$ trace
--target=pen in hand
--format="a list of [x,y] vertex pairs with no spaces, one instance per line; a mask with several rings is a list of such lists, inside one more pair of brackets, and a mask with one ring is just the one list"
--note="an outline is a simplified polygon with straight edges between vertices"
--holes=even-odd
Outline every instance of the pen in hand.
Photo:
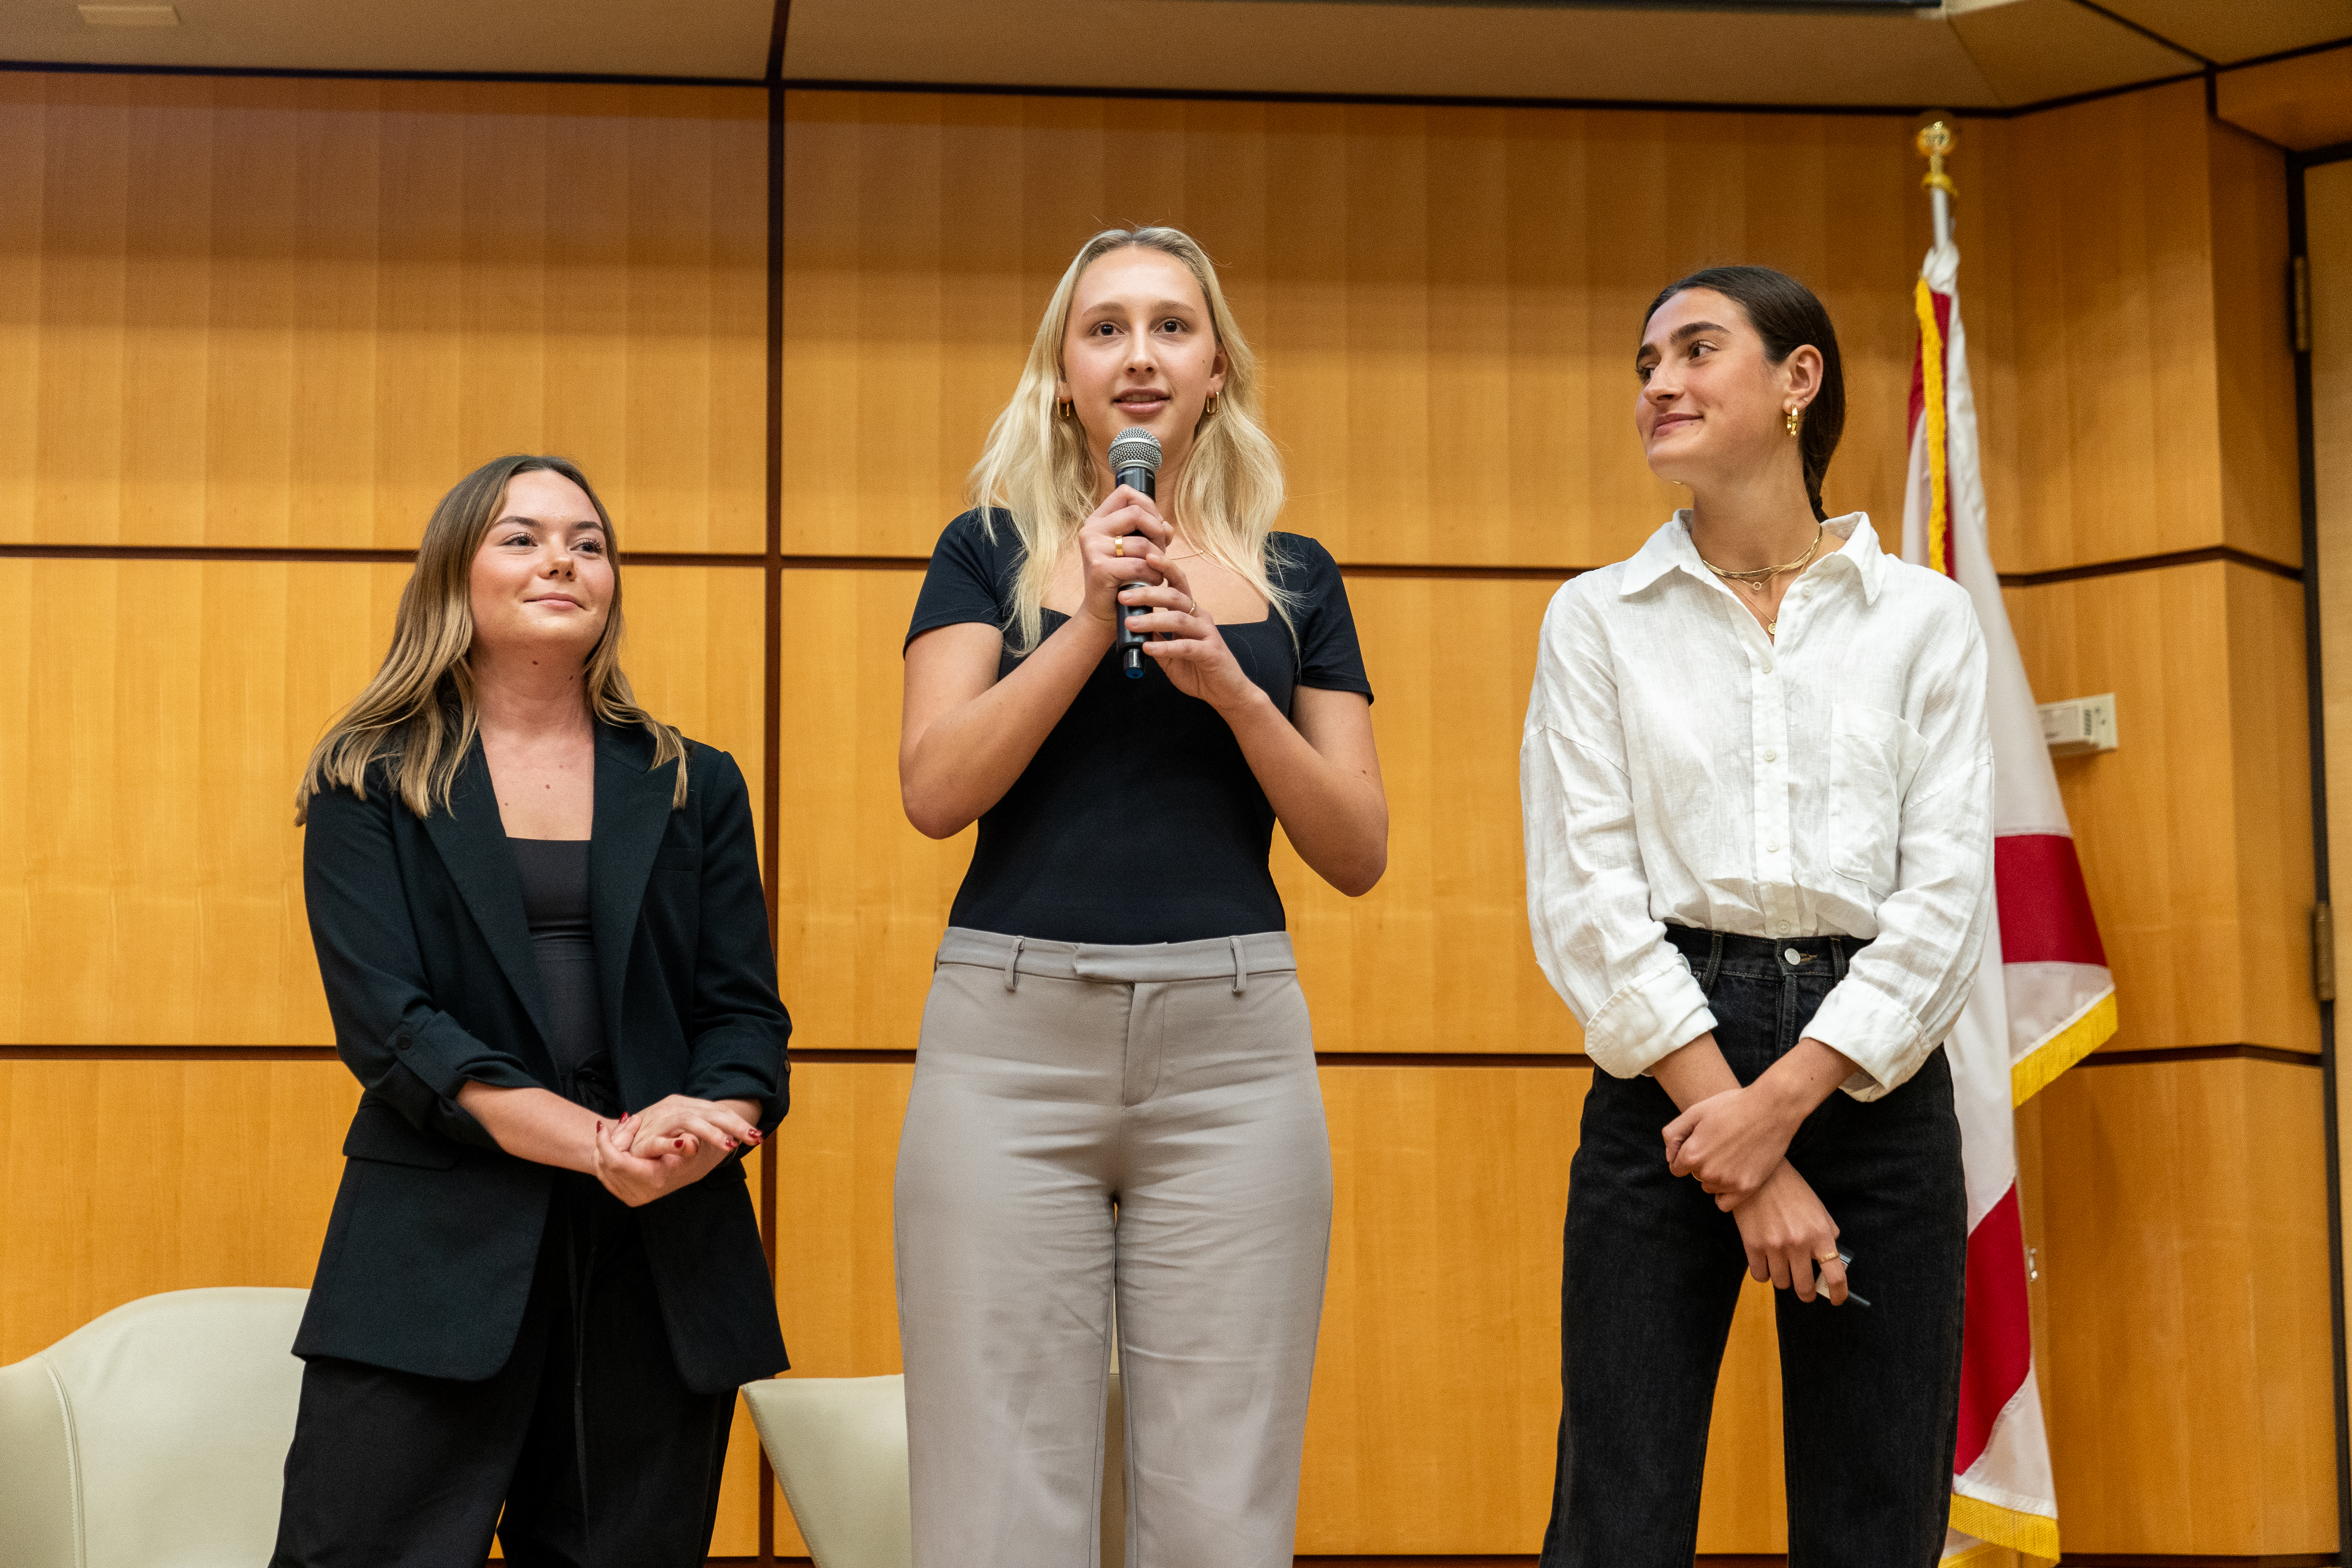
[[[1872,1304],[1869,1300],[1853,1290],[1849,1282],[1847,1302],[1868,1309]],[[1838,1253],[1838,1259],[1842,1265],[1850,1271],[1853,1261],[1852,1256],[1841,1248]]]

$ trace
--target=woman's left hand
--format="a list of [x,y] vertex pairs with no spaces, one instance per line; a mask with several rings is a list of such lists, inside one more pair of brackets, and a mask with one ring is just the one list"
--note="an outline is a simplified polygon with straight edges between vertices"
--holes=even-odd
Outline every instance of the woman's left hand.
[[1663,1129],[1666,1157],[1675,1175],[1696,1175],[1704,1190],[1716,1195],[1718,1207],[1728,1212],[1749,1198],[1772,1178],[1799,1127],[1857,1068],[1853,1059],[1809,1035],[1747,1087],[1719,1092],[1694,1103]]
[[1145,642],[1142,652],[1158,662],[1178,689],[1225,711],[1250,701],[1261,690],[1242,669],[1213,618],[1202,614],[1181,568],[1155,551],[1150,560],[1165,580],[1160,584],[1131,584],[1119,594],[1123,615],[1137,632],[1162,634],[1165,639]]
[[687,1154],[698,1146],[716,1148],[723,1154],[745,1145],[757,1147],[763,1138],[752,1118],[757,1110],[745,1101],[711,1101],[675,1093],[626,1120],[633,1137],[631,1152],[642,1160],[666,1153]]
[[1718,1207],[1728,1212],[1760,1190],[1781,1163],[1802,1115],[1792,1120],[1767,1089],[1760,1085],[1724,1091],[1694,1104],[1664,1127],[1663,1134],[1670,1169],[1677,1176],[1696,1176],[1704,1190],[1717,1196]]

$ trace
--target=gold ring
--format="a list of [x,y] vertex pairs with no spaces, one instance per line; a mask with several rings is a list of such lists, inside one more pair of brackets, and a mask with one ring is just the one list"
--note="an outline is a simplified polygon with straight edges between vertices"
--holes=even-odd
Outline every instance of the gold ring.
[[1814,1259],[1817,1267],[1825,1267],[1830,1264],[1843,1262],[1842,1257],[1833,1253],[1824,1257],[1819,1257]]
[[1115,540],[1114,550],[1114,556],[1123,557],[1124,535]]

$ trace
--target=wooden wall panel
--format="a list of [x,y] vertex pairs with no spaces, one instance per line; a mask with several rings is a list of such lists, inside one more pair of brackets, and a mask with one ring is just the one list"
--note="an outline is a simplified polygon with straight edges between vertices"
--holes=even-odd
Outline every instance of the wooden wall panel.
[[2211,265],[2220,447],[2220,513],[2227,543],[2268,559],[2296,564],[2303,561],[2289,269],[2285,159],[2276,145],[2215,120],[2207,125],[2211,213]]
[[1372,712],[1391,812],[1390,867],[1381,884],[1362,899],[1348,900],[1314,875],[1277,833],[1275,868],[1315,1008],[1318,1047],[1332,1051],[1485,1052],[1581,1051],[1582,1032],[1535,963],[1526,914],[1517,757],[1542,615],[1559,584],[1549,581],[1355,578],[1347,584],[1376,697]]
[[2115,1049],[2245,1043],[2316,1051],[2318,1018],[2310,1000],[2306,927],[2312,891],[2300,592],[2296,584],[2263,571],[2216,562],[2010,590],[2006,596],[2031,680],[2043,699],[2115,692],[2120,745],[2116,752],[2057,761],[2058,774],[2117,986],[2121,1020]]
[[2069,1552],[2278,1554],[2333,1551],[2335,1540],[2328,1268],[2319,1073],[2313,1067],[2241,1058],[2099,1065],[2070,1072],[2041,1095],[2044,1186],[2040,1254],[2050,1331],[2042,1342],[2061,1517]]
[[[2008,428],[1988,443],[1989,464],[2015,477],[1990,484],[1993,558],[2005,572],[2029,572],[2226,544],[2290,564],[2299,562],[2292,448],[2274,424],[2292,375],[2276,339],[2284,213],[2280,156],[2205,116],[2202,86],[2192,82],[2108,98],[2012,121],[1984,142],[1994,153],[1983,174],[1962,173],[1973,199],[1998,203],[2012,318],[1990,342]],[[1964,300],[1986,269],[1973,265],[1963,273]]]
[[1531,1552],[1540,1542],[1550,1499],[1559,1402],[1559,1237],[1578,1120],[1591,1073],[1578,1068],[1327,1067],[1322,1075],[1334,1154],[1336,1196],[1330,1269],[1310,1415],[1299,1533],[1302,1552]]
[[509,450],[557,450],[581,461],[642,549],[757,550],[763,531],[765,104],[758,90],[13,73],[0,81],[0,541],[334,547],[405,545],[438,495],[473,465]]
[[[2317,569],[2320,574],[2319,635],[2321,640],[2331,889],[2352,889],[2352,594],[2345,586],[2352,581],[2352,161],[2309,169],[2304,173],[2309,279]],[[2352,1117],[2352,1074],[2338,1078],[2339,1173],[2352,1169],[2342,1142]],[[2352,966],[2352,921],[2340,921],[2336,931],[2335,959],[2340,989]],[[2352,1202],[2340,1208],[2347,1226],[2345,1257],[2352,1257]],[[2352,65],[2352,51],[2347,51],[2342,64]]]
[[1632,430],[1632,354],[1645,306],[1662,284],[1704,263],[1747,260],[1781,266],[1812,281],[1838,320],[1853,410],[1832,489],[1833,504],[1899,519],[1912,334],[1909,292],[1927,237],[1906,124],[1894,118],[1437,109],[801,91],[787,97],[784,478],[787,552],[925,554],[950,514],[990,424],[1009,395],[1052,287],[1086,235],[1114,221],[1188,226],[1216,258],[1238,317],[1266,366],[1269,425],[1290,461],[1290,527],[1318,536],[1344,561],[1596,565],[1632,552],[1681,494],[1649,477]]
[[[222,1285],[309,1287],[341,1164],[341,1143],[360,1091],[338,1061],[0,1061],[0,1364],[23,1358],[123,1302],[164,1290]],[[59,1126],[69,1120],[120,1130],[105,1137],[60,1135]]]
[[[1313,876],[1277,833],[1275,868],[1315,1003],[1318,1048],[1329,1051],[1491,1052],[1581,1050],[1581,1034],[1535,964],[1526,926],[1516,760],[1540,619],[1555,583],[1356,578],[1348,585],[1377,697],[1372,711],[1391,798],[1391,868],[1370,895],[1350,901]],[[903,673],[897,653],[920,580],[912,571],[824,569],[785,573],[782,731],[785,750],[780,958],[786,1000],[805,1021],[797,1040],[808,1047],[906,1049],[914,1046],[930,959],[970,857],[971,831],[940,844],[923,839],[904,819],[895,771]]]
[[[331,1037],[300,899],[300,832],[292,824],[293,784],[320,731],[374,673],[408,568],[397,565],[0,559],[0,732],[39,740],[0,751],[0,1041],[42,1044],[324,1044]],[[761,774],[761,575],[756,570],[637,566],[625,578],[633,630],[629,665],[652,710],[734,753],[752,780]]]
[[[1328,1553],[1533,1552],[1549,1507],[1557,1418],[1559,1238],[1578,1118],[1590,1071],[1552,1068],[1348,1067],[1322,1071],[1334,1154],[1336,1194],[1332,1258],[1308,1434],[1298,1550]],[[867,1376],[899,1371],[891,1245],[891,1182],[910,1065],[827,1061],[796,1068],[793,1113],[772,1145],[779,1163],[779,1302],[798,1376]],[[1705,1551],[1780,1551],[1779,1403],[1769,1291],[1751,1286],[1728,1358],[1712,1445],[1701,1546]],[[799,1552],[780,1495],[778,1552]]]

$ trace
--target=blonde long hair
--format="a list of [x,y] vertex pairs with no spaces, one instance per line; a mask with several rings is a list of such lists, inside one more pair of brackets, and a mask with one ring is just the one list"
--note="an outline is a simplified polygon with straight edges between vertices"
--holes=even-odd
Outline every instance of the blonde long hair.
[[1055,385],[1062,368],[1061,353],[1078,279],[1092,262],[1116,250],[1136,247],[1158,250],[1183,263],[1200,285],[1228,370],[1215,409],[1202,415],[1176,489],[1161,502],[1202,552],[1255,586],[1295,633],[1293,594],[1269,576],[1267,540],[1286,499],[1280,458],[1260,420],[1261,396],[1256,360],[1230,311],[1212,262],[1194,238],[1171,226],[1104,229],[1087,240],[1066,269],[1049,300],[1012,399],[996,419],[969,482],[970,498],[992,539],[997,508],[1007,513],[1024,551],[1014,583],[1013,648],[1025,654],[1040,641],[1042,601],[1050,577],[1099,499],[1085,427],[1076,419],[1057,416]]
[[313,795],[341,786],[365,799],[367,773],[380,755],[388,759],[397,796],[419,818],[450,806],[454,782],[478,732],[478,703],[469,656],[475,630],[470,609],[471,568],[482,541],[502,508],[509,481],[520,473],[548,470],[573,482],[587,495],[604,526],[613,573],[612,597],[602,636],[584,658],[588,703],[594,718],[609,725],[644,727],[654,739],[653,767],[677,765],[672,809],[684,806],[689,787],[684,736],[639,708],[619,662],[624,636],[619,551],[610,515],[578,467],[561,458],[512,454],[484,465],[460,481],[436,507],[421,542],[415,569],[400,597],[390,649],[373,680],[331,725],[310,756],[297,790],[295,821],[303,824]]

